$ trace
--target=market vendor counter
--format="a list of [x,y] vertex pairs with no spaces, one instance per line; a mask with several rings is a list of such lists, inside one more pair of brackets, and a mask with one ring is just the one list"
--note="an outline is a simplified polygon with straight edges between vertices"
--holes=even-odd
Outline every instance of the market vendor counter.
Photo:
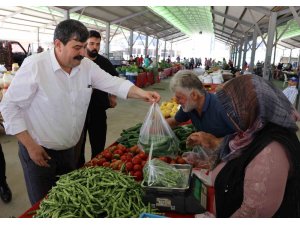
[[[213,195],[213,188],[205,186],[203,182],[200,181],[196,175],[193,175],[190,184],[190,188],[184,193],[169,193],[163,194],[161,193],[156,196],[148,196],[148,198],[153,199],[149,201],[151,205],[156,205],[160,209],[159,213],[162,213],[165,217],[176,218],[194,218],[196,213],[197,214],[203,213],[207,210],[211,212],[214,200]],[[29,209],[19,216],[19,218],[31,218],[35,215],[35,211],[39,209],[40,202],[38,202]],[[161,210],[165,207],[168,210]]]

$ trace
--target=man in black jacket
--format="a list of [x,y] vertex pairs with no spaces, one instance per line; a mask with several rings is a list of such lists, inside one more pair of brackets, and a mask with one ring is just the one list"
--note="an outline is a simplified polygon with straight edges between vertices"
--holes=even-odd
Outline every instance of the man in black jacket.
[[[106,140],[107,125],[106,120],[107,118],[106,113],[106,109],[115,107],[117,103],[116,102],[116,96],[111,95],[105,92],[93,88],[93,91],[89,105],[88,109],[84,128],[82,136],[79,142],[80,153],[80,157],[76,167],[80,168],[85,162],[85,157],[84,157],[86,137],[88,130],[92,153],[91,157],[94,157],[104,149]],[[87,41],[86,56],[98,65],[102,69],[113,76],[117,76],[119,75],[110,61],[105,57],[98,54],[100,47],[101,36],[100,33],[92,29],[89,33],[89,37]]]

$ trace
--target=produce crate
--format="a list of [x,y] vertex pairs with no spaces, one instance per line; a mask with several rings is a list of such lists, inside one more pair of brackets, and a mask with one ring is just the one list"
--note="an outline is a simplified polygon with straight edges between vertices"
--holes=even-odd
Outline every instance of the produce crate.
[[143,200],[146,204],[150,203],[153,208],[156,208],[163,212],[169,212],[167,211],[185,214],[193,214],[205,212],[199,201],[195,198],[192,190],[194,187],[194,182],[191,181],[191,165],[187,164],[180,165],[175,163],[176,168],[180,169],[185,173],[187,173],[187,182],[185,188],[175,188],[157,187],[145,186],[143,182],[141,185],[145,191],[145,195],[143,196]]

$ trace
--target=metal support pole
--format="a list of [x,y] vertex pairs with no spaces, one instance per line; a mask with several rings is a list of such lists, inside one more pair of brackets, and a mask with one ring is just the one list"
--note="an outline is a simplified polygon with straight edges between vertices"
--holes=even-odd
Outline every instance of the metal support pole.
[[69,10],[65,10],[63,14],[64,14],[64,20],[70,19],[70,14]]
[[108,23],[110,22],[106,23],[106,36],[105,49],[105,53],[108,59],[109,57],[109,52],[110,36],[110,23]]
[[[296,108],[299,113],[300,111],[300,107],[299,100],[300,96],[299,98],[300,89],[300,86],[298,81],[298,95],[297,95],[295,108]],[[297,65],[299,69],[300,67],[299,68],[300,64],[299,66],[300,63],[300,51],[299,49],[298,61]],[[298,78],[300,78],[299,75]]]
[[145,46],[144,55],[147,56],[148,54],[148,35],[146,35],[145,38]]
[[277,42],[278,38],[277,40],[278,36],[278,33],[276,29],[276,35],[274,47],[274,52],[273,61],[273,65],[275,65],[276,54],[277,46]]
[[273,12],[271,12],[271,15],[269,19],[268,34],[267,46],[266,51],[264,66],[263,74],[263,78],[267,80],[270,80],[271,72],[271,62],[272,52],[274,37],[276,26],[277,17],[277,13]]
[[256,29],[254,29],[253,36],[252,44],[251,55],[250,63],[249,67],[249,71],[252,72],[253,72],[255,59],[256,48],[257,42],[257,38],[258,34]]
[[130,31],[129,44],[129,55],[132,55],[133,51],[133,30]]
[[237,65],[238,59],[237,61],[238,54],[237,56],[238,52],[238,46],[235,46],[235,56],[234,67],[238,66]]
[[242,55],[243,41],[244,43],[243,38],[240,42],[239,49],[238,61],[237,64],[238,62],[237,67],[240,68],[241,68],[241,61]]
[[156,50],[155,54],[157,63],[159,62],[158,56],[158,52],[159,40],[157,36]]
[[289,64],[290,62],[291,64],[292,53],[292,49],[290,49]]
[[299,65],[300,67],[300,49],[299,51],[298,60],[297,67],[300,68]]
[[246,57],[248,42],[248,37],[245,37],[244,46],[243,54],[242,67],[243,67],[245,60],[246,62]]
[[39,27],[37,27],[37,38],[38,48],[40,45],[40,38]]
[[165,62],[166,52],[166,40],[164,43],[164,52],[163,59]]

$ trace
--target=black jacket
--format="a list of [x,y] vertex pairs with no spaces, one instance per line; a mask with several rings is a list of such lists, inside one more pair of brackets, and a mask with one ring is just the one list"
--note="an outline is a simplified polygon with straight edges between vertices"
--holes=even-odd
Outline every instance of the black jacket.
[[[106,109],[110,108],[109,98],[108,97],[108,93],[97,89],[93,89],[93,90],[89,106],[89,110],[105,111]],[[110,61],[105,57],[98,54],[97,58],[94,60],[92,61],[94,62],[102,69],[113,76],[119,76],[118,72],[116,70]]]
[[295,133],[274,124],[270,123],[260,131],[259,131],[255,138],[250,145],[246,147],[241,156],[232,160],[227,163],[217,176],[215,182],[216,217],[229,217],[241,206],[243,199],[243,193],[245,170],[247,166],[264,148],[266,146],[273,141],[276,141],[283,145],[287,151],[292,164],[289,176],[287,182],[283,200],[279,208],[273,217],[294,217],[292,218],[300,217],[300,148],[300,144]]

